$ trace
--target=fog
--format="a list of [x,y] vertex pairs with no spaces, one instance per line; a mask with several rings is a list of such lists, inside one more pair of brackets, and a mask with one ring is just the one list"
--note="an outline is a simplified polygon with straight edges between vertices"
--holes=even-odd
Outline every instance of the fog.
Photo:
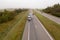
[[40,9],[45,8],[49,6],[53,6],[52,5],[60,3],[60,0],[0,0],[0,9],[9,8],[40,8],[38,9],[42,8]]

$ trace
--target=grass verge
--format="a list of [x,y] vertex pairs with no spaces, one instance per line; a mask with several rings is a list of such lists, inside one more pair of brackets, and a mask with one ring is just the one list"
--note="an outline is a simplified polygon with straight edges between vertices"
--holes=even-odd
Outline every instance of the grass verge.
[[50,20],[47,18],[36,12],[34,12],[34,13],[41,22],[45,27],[55,40],[60,40],[60,24],[58,24],[54,22],[51,20]]
[[23,15],[24,17],[24,14],[28,11],[24,11],[26,12],[23,12],[16,16],[15,17],[14,19],[6,23],[0,24],[0,40],[2,40],[7,34],[11,29],[11,27],[12,29],[17,22],[18,24],[19,19],[20,21]]
[[19,22],[15,25],[14,26],[7,35],[3,40],[21,40],[22,39],[22,35],[24,30],[25,25],[27,16],[28,14],[26,12],[25,15],[24,13],[22,17],[20,21],[19,19]]

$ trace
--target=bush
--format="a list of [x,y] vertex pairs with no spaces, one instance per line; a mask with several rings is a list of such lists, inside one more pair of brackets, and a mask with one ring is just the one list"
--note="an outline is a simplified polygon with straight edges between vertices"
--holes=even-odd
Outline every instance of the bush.
[[47,7],[47,8],[43,10],[45,12],[51,14],[55,16],[60,17],[60,5],[59,4],[55,4],[55,5],[51,7]]
[[54,15],[58,17],[60,17],[60,13],[52,13],[52,15]]
[[16,9],[13,11],[9,11],[5,9],[4,12],[0,12],[0,23],[4,23],[12,20],[13,18],[14,20],[14,17],[23,11],[27,11],[27,9]]
[[15,15],[15,13],[13,12],[9,12],[11,11],[4,10],[4,12],[0,12],[0,23],[8,22],[9,21],[13,19]]

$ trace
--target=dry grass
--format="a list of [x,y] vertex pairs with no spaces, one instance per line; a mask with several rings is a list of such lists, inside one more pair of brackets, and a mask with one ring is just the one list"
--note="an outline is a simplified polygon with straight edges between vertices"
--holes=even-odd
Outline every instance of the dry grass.
[[24,14],[24,12],[20,13],[19,15],[15,16],[15,18],[13,20],[6,23],[0,24],[0,40],[4,38],[10,30],[12,28],[13,28],[14,25],[21,19]]
[[11,30],[8,34],[4,39],[5,40],[21,40],[24,29],[26,21],[27,16],[27,12],[26,14],[24,14],[22,18],[15,26],[15,28],[14,26],[12,30],[11,28]]

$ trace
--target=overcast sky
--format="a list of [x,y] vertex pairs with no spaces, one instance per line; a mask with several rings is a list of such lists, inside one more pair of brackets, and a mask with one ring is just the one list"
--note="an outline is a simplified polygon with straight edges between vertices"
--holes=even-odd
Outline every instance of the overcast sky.
[[60,0],[0,0],[0,9],[9,8],[45,8],[49,6],[53,6],[52,5],[60,3]]

